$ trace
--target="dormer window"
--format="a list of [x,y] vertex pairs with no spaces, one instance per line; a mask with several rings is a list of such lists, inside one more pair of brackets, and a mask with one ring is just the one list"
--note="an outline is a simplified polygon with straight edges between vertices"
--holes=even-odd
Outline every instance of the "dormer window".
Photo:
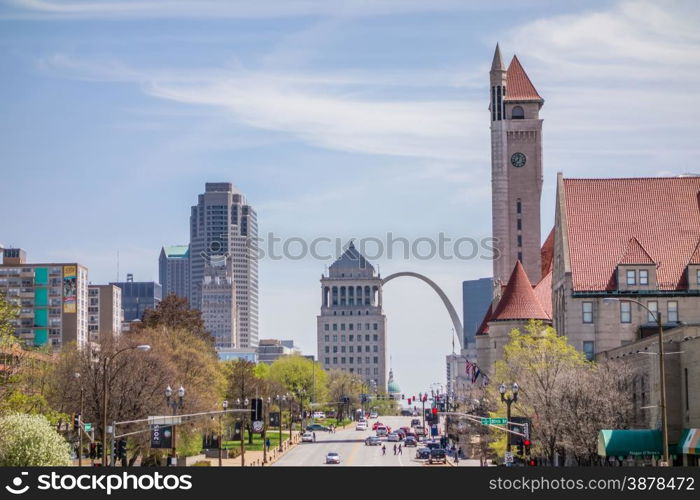
[[697,269],[696,272],[696,282],[699,286],[700,284],[700,269]]
[[642,285],[648,285],[649,283],[649,277],[648,270],[640,270],[639,273],[639,284]]
[[626,274],[627,280],[626,278],[627,285],[636,285],[636,270],[627,270]]

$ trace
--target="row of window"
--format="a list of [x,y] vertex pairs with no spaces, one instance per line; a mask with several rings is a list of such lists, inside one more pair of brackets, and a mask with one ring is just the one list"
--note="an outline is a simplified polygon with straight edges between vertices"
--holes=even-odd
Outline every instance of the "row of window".
[[[667,301],[666,306],[666,322],[679,322],[679,316],[678,301]],[[626,301],[620,301],[620,323],[632,323],[632,302]],[[582,304],[582,323],[591,324],[594,322],[593,315],[593,302],[585,300]],[[653,323],[657,323],[658,301],[647,301],[646,305],[649,310],[647,313],[647,321]]]
[[[353,342],[355,339],[355,335],[352,334],[347,337],[348,341]],[[373,341],[377,342],[379,339],[377,333],[372,336]],[[344,334],[340,336],[340,341],[345,343],[346,337]],[[330,335],[324,335],[324,341],[329,343]],[[334,342],[338,342],[338,335],[334,334],[332,337]],[[365,341],[370,342],[370,335],[365,333]],[[360,342],[362,341],[362,335],[357,334],[357,341]]]
[[[354,346],[351,345],[347,347],[349,353],[354,353]],[[332,346],[332,353],[338,353],[338,346]],[[340,346],[340,352],[345,354],[346,350],[346,346]],[[324,349],[325,349],[325,353],[330,353],[330,346],[326,345]],[[370,346],[365,344],[365,352],[368,353],[370,352]],[[378,346],[374,345],[372,349],[376,354],[378,351]],[[362,346],[357,346],[357,352],[360,353],[362,352]]]
[[627,285],[649,285],[649,270],[627,270],[626,277]]
[[[355,328],[355,324],[349,323],[347,326],[347,330],[353,331]],[[339,328],[337,323],[332,323],[332,331],[338,331]],[[346,330],[346,324],[341,322],[340,327],[341,332]],[[330,331],[330,324],[324,324],[324,331]],[[362,330],[362,324],[357,322],[356,326],[356,330]],[[373,323],[371,329],[378,330],[378,323]],[[370,330],[370,323],[365,323],[365,330]]]
[[[361,357],[353,358],[355,357],[332,357],[332,364],[338,364],[338,360],[340,359],[340,364],[346,364],[346,359],[348,364],[354,364],[354,360],[357,360],[356,364],[363,364],[363,358]],[[369,358],[371,357],[365,357],[365,364],[370,364],[370,359],[372,359],[372,363],[377,364],[380,362],[378,357]],[[331,357],[325,357],[325,364],[327,365],[331,364]],[[376,368],[375,371],[376,374]]]

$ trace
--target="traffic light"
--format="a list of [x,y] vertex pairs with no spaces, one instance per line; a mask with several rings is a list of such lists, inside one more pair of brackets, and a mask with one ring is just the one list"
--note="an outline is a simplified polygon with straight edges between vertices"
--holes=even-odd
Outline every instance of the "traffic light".
[[529,439],[525,439],[523,442],[525,455],[529,456],[531,453],[531,442]]
[[97,458],[101,459],[103,456],[103,447],[102,443],[97,443],[96,451],[97,455]]
[[528,462],[528,465],[531,466],[536,466],[536,461],[534,459],[530,459]]
[[407,401],[407,404],[410,405],[412,400],[411,400],[410,396]]
[[78,430],[80,427],[80,414],[78,413],[73,415],[73,428],[74,430]]
[[433,415],[437,415],[438,411],[438,408],[436,407],[432,407],[431,412]]
[[90,459],[94,459],[97,458],[97,447],[96,443],[92,442],[89,446],[89,455]]
[[117,446],[117,459],[121,459],[122,460],[126,459],[127,441],[124,439],[122,439],[118,441]]
[[406,399],[405,398],[404,394],[402,394],[401,397],[402,400]]
[[523,440],[519,440],[517,443],[517,454],[521,456],[524,454],[524,445]]

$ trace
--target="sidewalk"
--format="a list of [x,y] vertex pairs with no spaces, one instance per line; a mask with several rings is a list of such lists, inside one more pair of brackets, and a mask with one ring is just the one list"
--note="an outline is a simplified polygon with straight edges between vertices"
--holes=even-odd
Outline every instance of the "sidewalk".
[[[264,451],[245,451],[245,466],[268,466],[275,462],[289,450],[298,444],[300,440],[299,434],[295,431],[291,441],[288,439],[283,441],[283,449],[281,453],[278,447],[271,447],[270,451],[267,454],[267,464],[263,463]],[[222,459],[222,466],[237,467],[241,467],[241,457],[239,456],[235,458]],[[218,459],[214,458],[214,459],[209,458],[206,460],[210,461],[212,466],[218,466]]]

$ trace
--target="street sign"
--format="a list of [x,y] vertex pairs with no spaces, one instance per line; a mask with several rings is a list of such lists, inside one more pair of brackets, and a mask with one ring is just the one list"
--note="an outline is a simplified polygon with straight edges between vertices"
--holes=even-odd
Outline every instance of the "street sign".
[[508,422],[506,418],[481,418],[481,424],[484,425],[504,425]]
[[85,432],[90,432],[92,429],[92,424],[90,423],[84,423],[84,428]]
[[513,462],[513,456],[512,452],[505,451],[505,463],[508,464],[512,464]]
[[178,416],[149,416],[148,421],[149,425],[177,425],[182,423],[182,417]]

